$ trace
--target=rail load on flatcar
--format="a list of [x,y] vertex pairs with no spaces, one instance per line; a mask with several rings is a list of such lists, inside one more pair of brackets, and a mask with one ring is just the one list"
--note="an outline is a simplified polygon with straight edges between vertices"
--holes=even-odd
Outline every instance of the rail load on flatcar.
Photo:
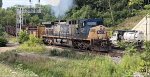
[[111,43],[110,43],[106,29],[106,28],[107,27],[103,26],[103,19],[81,19],[83,20],[79,20],[63,21],[51,22],[51,24],[45,24],[46,27],[45,32],[47,34],[43,35],[44,42],[51,45],[53,44],[58,45],[65,45],[73,47],[78,49],[85,50],[103,51],[110,51],[111,49]]
[[127,43],[132,43],[136,45],[138,47],[142,47],[143,46],[144,38],[144,33],[142,31],[132,30],[115,30],[113,33],[113,35],[110,39],[114,47],[119,47],[118,43],[122,41],[126,42]]

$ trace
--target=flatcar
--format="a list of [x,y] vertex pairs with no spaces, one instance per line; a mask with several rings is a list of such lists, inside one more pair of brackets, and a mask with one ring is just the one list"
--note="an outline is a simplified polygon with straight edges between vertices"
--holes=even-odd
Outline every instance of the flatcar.
[[51,45],[65,45],[79,49],[83,50],[87,50],[102,51],[110,51],[111,49],[111,44],[107,33],[106,28],[107,27],[103,26],[103,19],[81,19],[83,20],[79,20],[63,21],[51,22],[51,24],[45,24],[46,28],[45,29],[45,35],[43,35],[43,39],[44,43]]

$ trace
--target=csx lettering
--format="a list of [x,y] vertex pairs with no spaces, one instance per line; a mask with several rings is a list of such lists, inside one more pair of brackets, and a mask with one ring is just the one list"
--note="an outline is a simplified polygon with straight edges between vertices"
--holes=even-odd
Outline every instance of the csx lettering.
[[97,34],[105,34],[105,31],[103,30],[99,30],[98,29]]

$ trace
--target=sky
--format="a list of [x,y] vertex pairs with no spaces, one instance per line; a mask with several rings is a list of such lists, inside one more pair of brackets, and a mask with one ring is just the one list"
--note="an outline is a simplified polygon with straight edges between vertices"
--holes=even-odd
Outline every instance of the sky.
[[[14,0],[16,1],[12,0],[3,0],[3,8],[6,8],[17,4],[24,5],[30,5],[30,4],[29,0]],[[61,0],[40,0],[40,3],[44,5],[49,4],[53,6],[55,6],[59,5],[60,1]],[[32,2],[32,4],[37,4],[38,2],[38,0],[31,0]]]
[[[69,10],[72,6],[73,4],[73,0],[40,0],[40,4],[45,5],[51,5],[52,8],[55,13],[55,16],[64,15],[65,12]],[[28,5],[32,4],[33,5],[38,3],[38,0],[31,0],[33,2],[31,3],[30,4],[29,0],[3,0],[3,6],[1,7],[5,8],[13,6],[18,4],[21,5]]]

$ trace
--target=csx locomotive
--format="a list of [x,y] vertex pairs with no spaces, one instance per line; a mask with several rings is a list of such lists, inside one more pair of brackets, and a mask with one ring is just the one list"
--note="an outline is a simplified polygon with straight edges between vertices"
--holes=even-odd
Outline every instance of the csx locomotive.
[[45,35],[43,35],[44,44],[45,43],[51,45],[63,45],[72,47],[83,50],[87,50],[102,51],[110,51],[111,49],[111,44],[107,33],[106,28],[107,27],[103,26],[103,19],[84,19],[80,20],[62,21],[57,21],[53,22],[46,24],[48,23],[43,23],[46,27],[45,31]]

